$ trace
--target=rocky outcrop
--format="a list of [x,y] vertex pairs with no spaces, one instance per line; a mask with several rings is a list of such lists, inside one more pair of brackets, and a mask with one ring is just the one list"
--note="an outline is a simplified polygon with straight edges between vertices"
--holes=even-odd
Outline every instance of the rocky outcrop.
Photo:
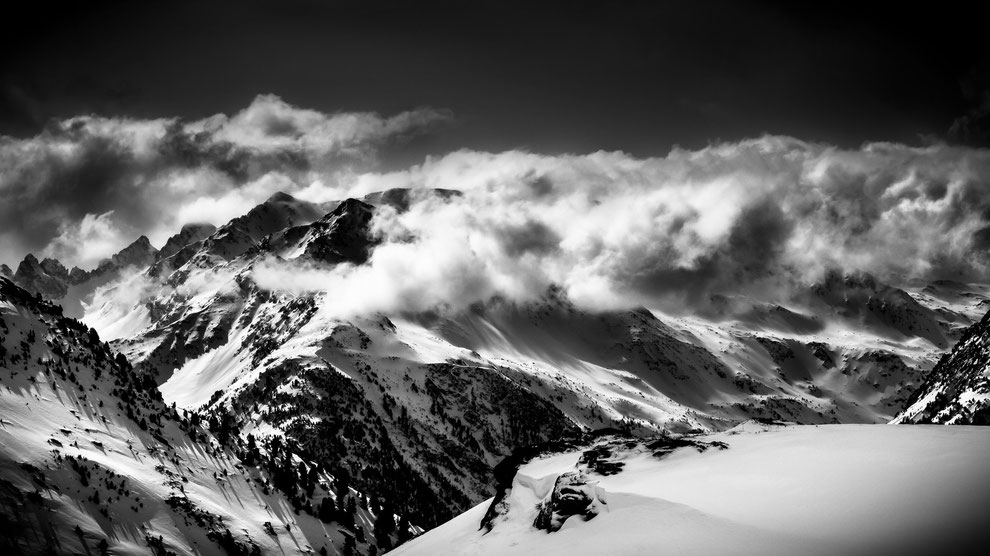
[[[661,460],[677,450],[687,448],[702,452],[712,449],[724,450],[730,447],[723,441],[703,441],[688,435],[665,434],[649,439],[635,438],[627,432],[614,429],[602,429],[594,432],[586,432],[560,440],[518,449],[494,468],[497,486],[494,498],[480,524],[480,529],[487,533],[495,529],[502,522],[511,519],[510,513],[520,512],[519,500],[527,500],[532,493],[540,499],[532,526],[537,529],[552,532],[560,530],[566,521],[576,516],[585,522],[608,510],[608,493],[599,485],[605,478],[623,473],[628,458],[648,455]],[[530,475],[526,467],[528,463],[539,458],[570,452],[581,449],[581,454],[573,468],[555,476]],[[514,489],[523,489],[523,497],[513,496]],[[549,488],[549,480],[553,480],[553,487]]]
[[597,486],[597,482],[589,480],[589,476],[578,470],[558,475],[553,489],[549,497],[541,502],[539,506],[539,512],[533,525],[538,529],[553,532],[559,530],[567,519],[577,516],[586,521],[595,517],[606,504],[604,493]]
[[90,277],[95,276],[102,275],[129,267],[147,267],[154,261],[158,251],[150,242],[146,236],[142,235],[132,243],[108,259],[103,260],[94,271],[90,273]]
[[167,275],[170,271],[178,268],[185,264],[196,252],[206,238],[215,233],[217,228],[210,224],[186,224],[181,228],[180,232],[170,237],[156,256],[154,262],[149,270],[149,274],[153,277]]
[[907,409],[896,418],[893,423],[927,423],[973,425],[990,425],[990,326],[990,312],[980,322],[970,327],[950,353],[944,355],[907,402]]
[[318,223],[323,231],[308,244],[305,251],[306,255],[316,260],[333,264],[344,262],[360,264],[367,260],[373,240],[370,235],[369,226],[373,213],[373,206],[354,199],[347,199],[333,211],[322,218]]
[[33,254],[28,254],[20,264],[13,276],[13,281],[32,294],[38,294],[47,299],[60,299],[65,296],[68,289],[69,273],[62,264],[53,259],[47,258],[40,262]]
[[185,247],[191,244],[204,239],[216,231],[216,227],[211,224],[186,224],[181,228],[179,232],[168,239],[156,256],[156,261],[160,261],[167,258],[172,257]]
[[46,299],[58,301],[66,297],[70,287],[86,283],[104,283],[115,277],[115,273],[129,267],[145,268],[153,262],[158,251],[150,242],[146,236],[140,236],[137,240],[109,258],[102,261],[95,269],[88,271],[75,267],[68,271],[59,260],[48,258],[40,261],[32,254],[28,254],[19,265],[17,271],[10,277],[16,284],[33,294],[39,294]]
[[209,254],[218,256],[228,261],[245,253],[256,246],[265,237],[292,226],[298,226],[312,222],[324,214],[324,209],[315,204],[296,199],[290,195],[281,192],[273,195],[267,200],[251,209],[248,213],[232,220],[218,229],[203,242],[203,251]]
[[329,264],[347,263],[360,264],[366,262],[376,242],[370,230],[370,224],[375,208],[371,205],[355,199],[347,199],[339,204],[335,209],[318,220],[309,224],[292,227],[274,234],[262,244],[262,250],[287,258],[305,257],[313,261]]

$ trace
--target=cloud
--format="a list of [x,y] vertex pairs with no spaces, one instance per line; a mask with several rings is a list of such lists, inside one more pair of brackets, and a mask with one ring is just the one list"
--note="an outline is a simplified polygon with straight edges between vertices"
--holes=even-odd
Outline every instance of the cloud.
[[392,138],[400,137],[412,130],[420,131],[451,119],[450,112],[426,108],[388,118],[382,118],[372,113],[344,113],[329,115],[316,111],[293,107],[274,95],[259,95],[248,108],[229,118],[220,114],[192,126],[211,133],[216,139],[263,152],[276,152],[280,151],[328,154],[340,153],[357,156],[366,156],[368,149]]
[[[543,294],[551,286],[561,287],[573,302],[591,309],[638,305],[699,305],[715,293],[744,293],[779,302],[833,268],[869,272],[892,284],[935,279],[986,280],[990,255],[990,150],[938,144],[920,148],[880,142],[849,150],[778,135],[715,145],[699,150],[674,149],[666,155],[640,159],[621,152],[595,152],[582,155],[544,155],[518,150],[495,153],[460,150],[399,171],[379,172],[376,157],[381,146],[448,121],[448,113],[425,108],[386,118],[370,113],[327,114],[294,107],[268,94],[238,113],[189,122],[172,119],[138,120],[84,116],[61,121],[32,139],[0,139],[0,258],[15,263],[28,250],[59,257],[66,265],[90,266],[145,233],[158,246],[184,223],[204,221],[220,225],[281,190],[316,203],[399,187],[412,189],[408,210],[378,209],[371,225],[380,242],[366,265],[325,268],[276,260],[257,263],[252,274],[262,288],[325,292],[327,308],[341,315],[464,307],[496,297],[524,301]],[[462,195],[444,197],[428,194],[434,188],[460,190]]]
[[[375,168],[377,151],[385,144],[427,131],[450,120],[450,113],[425,107],[386,118],[373,113],[325,114],[292,106],[273,95],[260,95],[247,108],[231,116],[221,114],[193,122],[170,119],[144,120],[81,116],[53,123],[37,136],[26,139],[0,137],[0,236],[10,239],[0,246],[0,260],[14,265],[27,251],[57,253],[67,265],[92,265],[92,254],[102,250],[108,240],[119,250],[143,233],[158,245],[183,224],[202,220],[219,226],[269,196],[274,186],[291,193],[319,182],[322,191],[336,183],[337,177]],[[91,228],[98,219],[106,231],[117,230],[118,237],[100,236],[100,249],[74,248],[69,238],[84,226]]]
[[272,260],[255,268],[254,277],[263,288],[326,291],[328,309],[340,315],[463,307],[497,296],[523,302],[543,294],[550,285],[558,285],[580,306],[596,309],[636,305],[697,305],[716,292],[742,293],[780,302],[834,268],[868,272],[895,284],[937,279],[985,280],[990,259],[986,246],[990,239],[990,151],[941,145],[919,148],[890,144],[871,144],[851,151],[786,137],[766,137],[691,151],[676,149],[664,157],[638,159],[619,152],[597,152],[586,155],[546,156],[517,151],[497,153],[458,151],[400,172],[355,176],[348,192],[353,196],[390,187],[459,189],[465,194],[448,198],[415,194],[408,211],[379,210],[372,223],[382,242],[366,265],[323,269]]
[[66,223],[61,226],[59,235],[53,239],[43,251],[44,256],[65,260],[70,258],[76,261],[78,265],[93,267],[103,260],[115,254],[120,248],[118,244],[119,238],[125,234],[112,222],[113,210],[100,215],[87,214],[78,222]]

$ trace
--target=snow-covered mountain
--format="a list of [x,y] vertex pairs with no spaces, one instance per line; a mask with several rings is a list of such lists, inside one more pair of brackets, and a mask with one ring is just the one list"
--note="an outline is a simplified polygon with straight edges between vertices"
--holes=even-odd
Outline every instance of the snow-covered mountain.
[[443,554],[499,555],[503,554],[582,555],[615,554],[778,554],[919,555],[984,553],[990,535],[985,526],[990,516],[985,500],[990,491],[984,462],[990,455],[990,429],[977,427],[941,428],[852,425],[782,426],[751,421],[720,433],[697,436],[668,435],[646,440],[612,435],[573,439],[522,451],[495,472],[502,479],[496,495],[445,524],[398,548],[393,554],[404,556]]
[[114,353],[93,329],[62,314],[61,308],[36,298],[0,277],[0,514],[0,547],[8,554],[271,554],[289,550],[299,553],[354,553],[355,547],[366,553],[369,543],[388,547],[416,532],[403,517],[399,520],[379,498],[369,498],[349,487],[347,478],[330,476],[322,462],[300,457],[307,452],[293,443],[239,435],[237,425],[217,414],[204,417],[166,404],[152,379],[135,372],[124,357]]
[[990,425],[990,312],[980,322],[970,327],[951,351],[942,358],[911,397],[905,410],[895,419],[894,423],[932,423]]
[[[31,270],[10,275],[16,283],[66,306],[65,315],[80,317],[126,359],[130,374],[161,398],[164,418],[186,410],[215,425],[216,443],[241,460],[249,436],[277,461],[281,446],[292,446],[290,461],[314,465],[329,486],[332,478],[374,500],[367,515],[396,512],[418,526],[434,527],[491,496],[491,470],[519,448],[606,427],[637,435],[725,431],[756,417],[807,424],[886,423],[897,415],[946,349],[987,311],[990,295],[987,287],[949,282],[893,287],[868,275],[831,272],[786,300],[767,301],[727,292],[714,296],[699,313],[668,313],[655,308],[589,310],[578,308],[555,285],[530,302],[512,302],[498,297],[461,309],[382,313],[371,311],[345,317],[333,310],[334,286],[322,280],[334,272],[366,266],[382,242],[375,215],[407,211],[416,202],[444,203],[460,194],[449,190],[390,190],[336,203],[315,204],[280,193],[223,226],[187,225],[157,250],[143,238],[93,271],[65,270],[57,261],[24,260]],[[261,278],[274,267],[286,281],[303,275],[305,287]],[[391,545],[399,533],[386,526],[380,549]],[[289,493],[302,509],[320,500]],[[328,550],[341,548],[344,537],[332,535]],[[320,543],[306,531],[307,545],[318,551]]]
[[68,271],[58,260],[47,258],[39,262],[33,254],[28,254],[19,265],[16,272],[7,277],[30,292],[40,294],[46,299],[58,302],[67,315],[78,318],[85,314],[84,304],[91,301],[95,291],[100,287],[114,282],[131,272],[143,271],[151,264],[156,261],[159,251],[153,247],[147,237],[142,236],[109,258],[104,260],[94,269],[87,271],[75,267]]

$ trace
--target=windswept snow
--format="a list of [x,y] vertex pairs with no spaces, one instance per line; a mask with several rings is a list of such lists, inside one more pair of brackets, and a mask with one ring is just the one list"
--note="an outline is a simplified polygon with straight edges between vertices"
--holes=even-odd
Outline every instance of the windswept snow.
[[530,554],[551,555],[658,554],[900,554],[981,553],[973,542],[990,542],[990,507],[985,503],[990,492],[990,475],[985,464],[990,456],[990,429],[971,427],[897,427],[881,425],[775,426],[750,424],[723,433],[704,436],[697,440],[726,442],[728,449],[699,451],[685,446],[660,459],[643,449],[632,449],[614,458],[625,465],[616,475],[589,474],[604,492],[607,509],[587,522],[572,516],[559,531],[551,533],[533,528],[537,503],[546,497],[556,475],[574,469],[583,451],[578,450],[531,461],[518,470],[509,497],[509,510],[487,534],[479,527],[490,500],[394,551],[397,556],[440,554]]

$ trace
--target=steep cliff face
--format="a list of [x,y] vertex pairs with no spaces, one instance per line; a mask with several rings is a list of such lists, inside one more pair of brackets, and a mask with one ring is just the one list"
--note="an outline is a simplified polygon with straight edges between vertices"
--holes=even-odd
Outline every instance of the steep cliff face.
[[47,258],[40,262],[33,254],[28,254],[18,266],[17,271],[13,274],[12,279],[30,292],[42,295],[47,299],[62,299],[67,292],[69,284],[69,271],[60,263],[53,259]]
[[990,425],[990,312],[980,322],[970,327],[951,351],[941,359],[908,401],[907,408],[895,419],[894,423],[930,423]]

